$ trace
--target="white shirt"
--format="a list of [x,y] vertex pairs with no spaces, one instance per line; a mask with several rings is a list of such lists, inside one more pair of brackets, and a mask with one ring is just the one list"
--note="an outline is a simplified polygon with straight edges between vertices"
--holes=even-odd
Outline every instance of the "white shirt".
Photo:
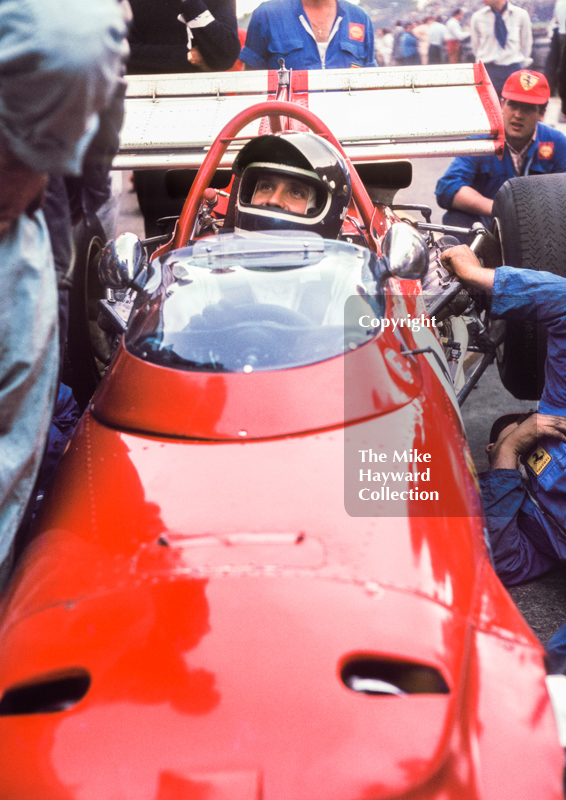
[[553,20],[558,26],[559,34],[566,34],[566,0],[557,0],[554,9],[553,16]]
[[376,36],[375,41],[375,47],[376,53],[382,56],[384,66],[389,66],[391,63],[391,59],[393,48],[393,33],[388,33],[382,36]]
[[447,21],[446,26],[447,33],[446,40],[456,40],[461,41],[468,35],[462,29],[459,20],[454,17],[452,17]]
[[434,21],[430,26],[429,31],[429,45],[437,46],[441,46],[448,36],[447,35],[447,30],[446,26],[442,23]]
[[516,63],[522,64],[529,58],[532,48],[532,31],[530,18],[527,11],[509,3],[503,16],[507,29],[507,40],[505,48],[501,47],[494,33],[495,13],[487,6],[475,12],[471,19],[471,35],[472,47],[477,61],[505,66]]

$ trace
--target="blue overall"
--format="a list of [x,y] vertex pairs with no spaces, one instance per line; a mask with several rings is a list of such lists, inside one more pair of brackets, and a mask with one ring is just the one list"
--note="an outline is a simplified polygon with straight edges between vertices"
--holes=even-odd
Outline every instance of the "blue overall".
[[[529,482],[526,487],[517,469],[494,469],[483,473],[479,476],[495,569],[505,585],[517,584],[535,577],[546,571],[558,560],[566,560],[566,444],[549,436],[538,440],[536,449],[524,460]],[[545,370],[545,386],[539,405],[539,413],[566,416],[566,279],[549,273],[503,267],[496,270],[493,296],[492,315],[497,318],[527,320],[543,324],[548,334],[548,352]]]
[[246,43],[240,54],[240,60],[253,69],[268,69],[275,70],[279,68],[278,59],[283,58],[288,69],[303,70],[330,68],[377,67],[374,50],[374,35],[372,21],[361,8],[343,0],[338,0],[336,20],[330,34],[327,51],[323,61],[320,55],[316,40],[300,0],[269,0],[260,5],[253,13],[247,32]]

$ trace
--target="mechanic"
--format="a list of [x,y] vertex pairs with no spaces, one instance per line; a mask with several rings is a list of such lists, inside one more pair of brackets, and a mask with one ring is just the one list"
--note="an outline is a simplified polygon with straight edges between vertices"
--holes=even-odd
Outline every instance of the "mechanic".
[[338,237],[348,210],[351,194],[351,183],[349,169],[345,160],[338,150],[326,140],[310,132],[287,131],[281,134],[260,136],[244,146],[235,160],[233,170],[239,184],[235,213],[235,228],[246,230],[303,230],[318,233],[325,238],[334,239]]
[[[97,130],[84,155],[81,175],[50,175],[42,208],[50,237],[58,288],[60,359],[61,368],[64,360],[69,318],[69,293],[72,283],[69,279],[73,257],[73,228],[85,219],[89,222],[112,196],[110,173],[112,161],[119,149],[119,136],[124,114],[125,81],[121,80],[108,106],[99,113]],[[131,10],[128,0],[118,0],[126,26],[131,22]]]
[[494,155],[462,157],[455,158],[444,175],[438,182],[435,190],[438,203],[442,208],[450,209],[443,217],[444,224],[469,227],[477,221],[489,228],[495,195],[507,179],[524,175],[566,172],[566,137],[560,132],[541,123],[550,95],[548,83],[543,74],[526,70],[520,70],[513,73],[507,80],[502,92],[502,110],[505,134],[505,147],[502,161]]
[[4,0],[0,5],[0,209],[0,265],[3,293],[11,301],[4,303],[0,315],[0,497],[0,586],[4,585],[9,574],[14,537],[29,498],[36,477],[52,415],[58,367],[57,307],[53,263],[48,234],[40,205],[48,174],[80,173],[82,157],[96,129],[98,112],[108,104],[117,84],[126,52],[124,19],[116,0],[86,0],[78,6],[73,0],[55,0],[47,4],[42,0]]
[[562,673],[566,667],[566,623],[564,623],[553,635],[547,643],[546,649],[549,660],[550,673]]
[[238,57],[240,46],[238,34],[235,0],[161,0],[157,3],[152,0],[130,0],[133,16],[129,37],[131,53],[128,63],[128,73],[133,74],[190,73],[197,71],[221,71],[230,69]]
[[373,25],[368,15],[360,7],[344,0],[271,0],[260,5],[253,13],[248,29],[245,47],[241,51],[240,58],[249,69],[279,69],[279,58],[284,58],[286,68],[299,70],[360,67],[376,67]]
[[[128,74],[174,74],[229,70],[235,63],[240,51],[235,0],[134,0],[130,0],[133,16],[129,37],[131,53],[128,63]],[[134,186],[144,220],[145,236],[149,238],[173,231],[174,219],[165,227],[158,225],[158,220],[165,217],[178,218],[184,201],[169,196],[165,182],[166,170],[134,170]]]
[[531,21],[527,11],[504,0],[483,0],[485,6],[472,14],[470,26],[472,46],[477,63],[482,60],[499,97],[505,82],[512,73],[532,64],[531,52],[533,39]]
[[[527,320],[544,324],[548,334],[545,385],[537,413],[525,415],[507,415],[496,422],[492,431],[493,443],[487,446],[491,469],[479,476],[495,569],[505,585],[514,585],[541,575],[557,562],[566,560],[566,321],[564,314],[566,300],[566,279],[549,273],[504,266],[495,270],[484,269],[468,246],[460,246],[444,251],[442,260],[469,288],[492,293],[492,316],[496,318]],[[524,483],[519,468],[523,464],[528,480]]]

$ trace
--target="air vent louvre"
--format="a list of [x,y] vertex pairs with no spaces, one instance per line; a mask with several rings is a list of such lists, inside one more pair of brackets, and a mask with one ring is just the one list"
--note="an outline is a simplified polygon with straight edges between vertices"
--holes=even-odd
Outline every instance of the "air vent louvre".
[[366,656],[348,660],[341,669],[341,679],[345,685],[354,692],[372,695],[392,695],[449,694],[449,688],[441,673],[433,667],[413,662],[382,659]]
[[43,676],[33,681],[8,688],[3,694],[0,703],[0,716],[14,716],[60,712],[69,709],[80,701],[88,692],[91,682],[90,675],[85,671],[75,671],[71,674],[59,674],[55,676]]

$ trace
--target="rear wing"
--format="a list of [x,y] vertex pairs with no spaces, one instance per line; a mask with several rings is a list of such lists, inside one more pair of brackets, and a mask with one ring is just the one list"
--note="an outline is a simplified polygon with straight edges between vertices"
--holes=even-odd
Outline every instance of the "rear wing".
[[[502,154],[504,134],[499,102],[482,63],[456,65],[305,71],[255,71],[177,75],[128,76],[126,111],[119,154],[114,161],[114,168],[126,169],[199,167],[219,131],[236,115],[253,105],[282,97],[282,91],[294,102],[307,107],[324,122],[340,142],[354,163],[421,157]],[[269,131],[269,122],[265,118],[248,124],[229,147],[220,165],[230,167],[243,141]]]

